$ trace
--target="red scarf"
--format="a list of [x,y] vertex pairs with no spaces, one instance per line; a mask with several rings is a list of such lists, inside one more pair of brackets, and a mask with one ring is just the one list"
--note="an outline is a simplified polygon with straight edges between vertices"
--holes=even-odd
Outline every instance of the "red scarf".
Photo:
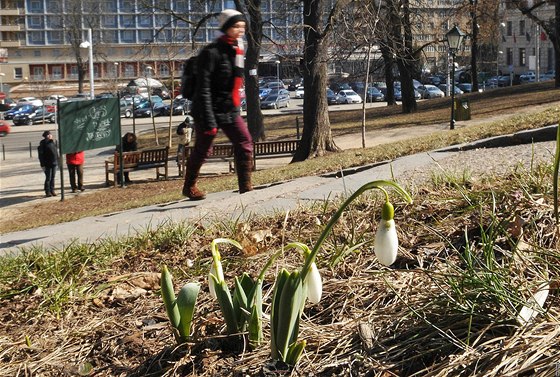
[[240,90],[243,86],[243,66],[244,52],[243,48],[239,46],[237,40],[229,37],[226,35],[222,35],[220,39],[230,45],[236,52],[235,65],[233,70],[234,74],[234,83],[232,93],[233,106],[238,107],[241,105]]

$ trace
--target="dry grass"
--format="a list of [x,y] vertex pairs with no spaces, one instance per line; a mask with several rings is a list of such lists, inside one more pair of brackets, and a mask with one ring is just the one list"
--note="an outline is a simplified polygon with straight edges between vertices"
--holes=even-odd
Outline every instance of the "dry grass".
[[[317,260],[325,284],[321,304],[305,307],[300,335],[308,344],[299,365],[292,372],[274,372],[267,343],[255,351],[245,348],[241,338],[224,338],[225,327],[215,301],[209,296],[206,281],[210,260],[209,243],[215,237],[228,237],[241,241],[246,253],[222,249],[228,283],[245,271],[255,276],[269,255],[291,240],[312,244],[336,209],[336,202],[293,211],[285,223],[282,215],[252,219],[246,223],[224,222],[206,228],[199,224],[161,226],[136,238],[90,245],[75,245],[47,256],[40,250],[29,250],[19,259],[0,259],[0,321],[0,376],[36,375],[157,376],[274,376],[280,375],[349,376],[553,376],[560,361],[558,279],[560,268],[560,235],[550,207],[551,170],[548,164],[499,176],[479,176],[461,181],[449,177],[416,189],[412,206],[395,202],[401,255],[391,268],[381,267],[375,260],[372,240],[379,214],[382,197],[368,195],[353,203],[334,228]],[[192,342],[176,348],[158,292],[158,270],[163,263],[170,267],[177,288],[189,280],[201,283]],[[514,321],[520,306],[542,280],[549,280],[552,288],[545,310],[530,326],[521,327]],[[287,252],[277,260],[277,267],[296,268],[303,262],[299,253]],[[273,267],[264,279],[265,313],[269,313],[270,296],[275,273]],[[265,319],[265,340],[269,340],[268,324]],[[256,240],[255,234],[267,234],[262,240]],[[335,264],[332,257],[345,255]],[[350,254],[347,249],[363,244]]]
[[[390,145],[345,151],[274,169],[259,171],[254,176],[254,182],[258,185],[309,175],[314,175],[372,163],[396,157],[497,135],[507,134],[521,130],[535,128],[557,123],[560,116],[560,108],[551,105],[560,101],[560,89],[553,88],[552,83],[541,83],[494,90],[482,93],[468,94],[473,121],[467,127],[450,132],[439,132],[428,136],[397,142]],[[129,186],[126,190],[102,190],[78,196],[64,202],[40,203],[21,207],[9,218],[0,219],[0,234],[78,219],[83,217],[109,213],[142,206],[182,199],[179,180],[172,180],[164,182],[151,182]],[[449,99],[438,99],[419,103],[419,111],[414,114],[400,114],[400,106],[368,109],[367,131],[389,128],[410,127],[413,133],[413,126],[446,123],[449,118]],[[357,111],[343,111],[330,113],[333,134],[340,135],[360,132],[361,113]],[[279,116],[267,119],[267,136],[270,140],[295,137],[294,116]],[[230,175],[204,179],[201,184],[202,189],[212,193],[236,188],[236,178]],[[547,111],[530,111],[535,105],[545,106],[551,104]],[[150,144],[149,140],[143,139],[142,144]]]

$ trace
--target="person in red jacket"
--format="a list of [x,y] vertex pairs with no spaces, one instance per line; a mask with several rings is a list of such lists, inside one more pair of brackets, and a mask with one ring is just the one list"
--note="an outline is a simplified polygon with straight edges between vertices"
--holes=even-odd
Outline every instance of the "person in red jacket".
[[[83,186],[83,167],[85,156],[83,151],[66,154],[66,161],[69,173],[71,187],[74,194],[77,190],[84,191],[85,189]],[[76,182],[76,175],[77,177],[77,185]]]

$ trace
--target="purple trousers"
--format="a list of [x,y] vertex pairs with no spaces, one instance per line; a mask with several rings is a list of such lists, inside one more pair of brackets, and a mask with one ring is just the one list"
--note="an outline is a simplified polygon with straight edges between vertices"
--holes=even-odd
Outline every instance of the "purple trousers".
[[[234,148],[234,153],[236,161],[247,161],[252,160],[253,148],[253,142],[247,126],[242,117],[238,115],[232,124],[221,125],[220,127],[231,142]],[[194,148],[188,160],[187,167],[187,171],[197,174],[202,165],[210,155],[212,151],[212,145],[216,135],[211,135],[205,134],[202,126],[197,123],[195,126],[195,141]]]

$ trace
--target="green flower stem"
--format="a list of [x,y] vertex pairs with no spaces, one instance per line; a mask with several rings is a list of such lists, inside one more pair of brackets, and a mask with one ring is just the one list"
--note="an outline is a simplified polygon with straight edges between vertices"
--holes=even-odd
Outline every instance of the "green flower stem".
[[554,165],[553,184],[553,189],[554,211],[555,219],[557,225],[559,221],[558,204],[558,181],[560,161],[560,124],[557,128],[556,148]]
[[346,200],[332,217],[325,227],[323,231],[320,235],[313,249],[306,259],[303,267],[301,271],[301,280],[304,281],[306,276],[310,269],[311,265],[314,261],[317,254],[322,244],[335,224],[341,216],[343,212],[350,203],[367,190],[378,188],[386,192],[381,186],[386,186],[394,188],[397,193],[401,195],[408,204],[412,204],[412,198],[404,189],[395,182],[384,180],[376,180],[363,185]]

